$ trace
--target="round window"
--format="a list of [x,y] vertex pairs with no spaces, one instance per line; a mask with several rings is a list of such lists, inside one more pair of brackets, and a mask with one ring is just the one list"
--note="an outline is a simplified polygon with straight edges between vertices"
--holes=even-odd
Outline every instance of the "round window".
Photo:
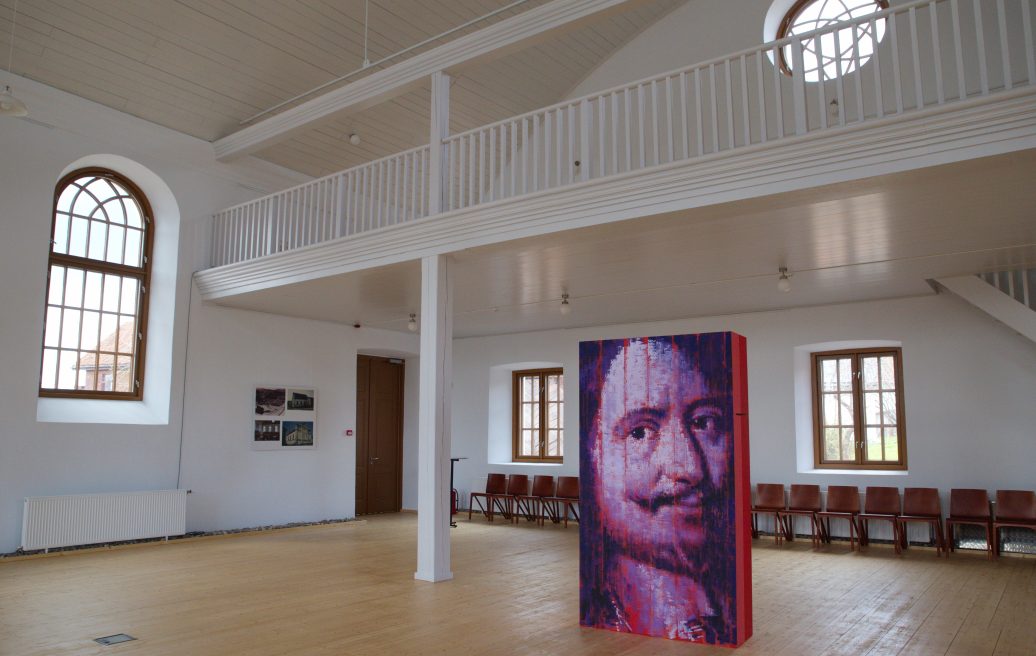
[[[868,61],[885,34],[885,19],[864,22],[837,30],[831,30],[803,40],[803,73],[806,81],[815,82],[850,73]],[[776,39],[805,34],[827,28],[836,24],[867,16],[888,8],[888,0],[797,0],[784,16],[777,31]],[[792,51],[790,44],[781,49],[780,66],[783,72],[790,75],[792,71]]]

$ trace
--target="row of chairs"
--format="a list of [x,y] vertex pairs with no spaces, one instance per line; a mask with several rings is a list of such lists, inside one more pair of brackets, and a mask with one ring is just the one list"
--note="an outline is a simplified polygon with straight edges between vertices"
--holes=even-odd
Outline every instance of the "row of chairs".
[[757,499],[752,508],[752,537],[758,537],[758,515],[773,515],[775,542],[794,540],[793,517],[809,516],[811,524],[811,536],[814,548],[831,541],[830,523],[832,519],[848,520],[850,550],[869,545],[869,522],[876,520],[891,523],[896,554],[907,547],[906,526],[910,523],[927,523],[933,532],[937,556],[954,550],[954,527],[961,525],[977,525],[985,529],[989,557],[999,556],[1001,528],[1017,527],[1036,530],[1036,491],[998,490],[996,494],[996,513],[992,511],[987,491],[982,489],[951,489],[949,515],[946,519],[944,532],[939,493],[936,488],[905,488],[901,497],[899,489],[894,487],[871,486],[866,488],[864,505],[861,511],[859,489],[854,486],[828,486],[826,509],[822,509],[820,486],[791,484],[790,496],[786,501],[784,485],[759,483],[757,487]]
[[542,526],[548,517],[553,523],[563,522],[566,528],[570,516],[579,519],[579,478],[575,476],[559,476],[555,484],[555,477],[547,475],[535,475],[530,485],[529,475],[515,474],[490,473],[487,478],[485,492],[472,492],[469,501],[469,521],[476,506],[492,522],[498,511],[504,518],[516,523],[523,517]]

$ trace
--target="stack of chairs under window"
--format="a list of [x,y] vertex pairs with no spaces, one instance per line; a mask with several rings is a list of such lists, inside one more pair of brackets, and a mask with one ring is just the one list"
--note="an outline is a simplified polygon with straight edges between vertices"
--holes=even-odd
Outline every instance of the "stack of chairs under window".
[[522,518],[542,526],[548,518],[554,523],[562,523],[567,528],[569,518],[579,519],[579,480],[577,476],[559,476],[556,482],[553,476],[535,475],[531,485],[527,474],[514,474],[490,473],[487,478],[485,492],[472,492],[469,503],[469,521],[476,510],[481,513],[491,522],[497,514],[517,524]]

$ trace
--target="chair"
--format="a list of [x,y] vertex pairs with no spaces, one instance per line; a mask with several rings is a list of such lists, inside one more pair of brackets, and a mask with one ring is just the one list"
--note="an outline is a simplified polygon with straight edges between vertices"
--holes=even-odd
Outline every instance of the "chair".
[[579,522],[578,506],[579,500],[579,478],[575,476],[558,476],[556,496],[544,499],[545,507],[554,523],[564,522],[566,529],[570,512]]
[[795,536],[793,520],[795,516],[809,516],[811,524],[811,540],[814,548],[819,547],[821,534],[817,514],[821,509],[821,494],[819,485],[811,484],[792,484],[791,487],[788,508],[779,512],[782,523],[784,535],[788,541],[793,541]]
[[1000,529],[1006,527],[1015,527],[1036,530],[1036,492],[1032,491],[1012,490],[996,490],[996,514],[992,524],[993,534],[993,555],[999,557],[1001,544],[1000,535]]
[[784,484],[776,484],[758,483],[757,487],[756,502],[751,508],[752,534],[753,539],[758,537],[758,515],[773,515],[774,521],[774,539],[776,544],[780,544],[783,536],[782,525],[780,521],[780,512],[786,508]]
[[845,519],[849,522],[850,542],[850,549],[855,551],[856,533],[856,517],[860,511],[859,489],[854,486],[833,486],[828,486],[827,499],[827,510],[816,513],[821,533],[821,540],[826,543],[831,543],[830,524],[830,519]]
[[486,516],[489,521],[493,521],[493,514],[494,502],[496,498],[506,494],[507,482],[506,475],[501,473],[490,473],[487,477],[485,492],[472,492],[469,501],[469,515],[468,519],[470,520],[476,501],[481,498],[486,500],[484,508],[480,500],[478,504],[481,512]]
[[950,500],[950,513],[946,520],[946,532],[948,540],[949,553],[954,551],[956,539],[953,527],[960,524],[981,526],[985,529],[987,558],[992,558],[993,548],[992,514],[990,508],[990,502],[987,491],[983,489],[951,489]]
[[907,530],[907,523],[925,523],[929,525],[934,533],[934,539],[937,557],[947,551],[942,523],[941,507],[938,490],[934,488],[905,488],[903,495],[903,513],[898,519],[903,548],[908,547]]
[[518,497],[529,495],[529,477],[525,474],[511,474],[508,479],[505,495],[495,498],[494,502],[502,505],[502,513],[505,518],[510,520],[513,519]]
[[902,547],[902,540],[899,528],[899,517],[902,513],[902,504],[899,489],[895,487],[871,486],[866,488],[864,507],[864,512],[857,516],[858,523],[859,539],[861,547],[869,545],[869,521],[874,520],[890,521],[893,533],[893,542],[896,554],[901,553]]
[[553,476],[547,475],[534,475],[532,489],[529,494],[515,497],[515,512],[512,518],[516,524],[520,515],[531,521],[535,521],[542,526],[544,522],[544,515],[546,514],[545,499],[555,497],[555,480]]

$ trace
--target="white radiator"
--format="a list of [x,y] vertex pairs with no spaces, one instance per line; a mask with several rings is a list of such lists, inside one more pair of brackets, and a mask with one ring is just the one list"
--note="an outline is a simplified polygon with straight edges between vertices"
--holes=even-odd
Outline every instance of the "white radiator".
[[186,502],[187,489],[122,493],[35,497],[25,498],[21,546],[23,550],[33,550],[179,535],[185,534]]

